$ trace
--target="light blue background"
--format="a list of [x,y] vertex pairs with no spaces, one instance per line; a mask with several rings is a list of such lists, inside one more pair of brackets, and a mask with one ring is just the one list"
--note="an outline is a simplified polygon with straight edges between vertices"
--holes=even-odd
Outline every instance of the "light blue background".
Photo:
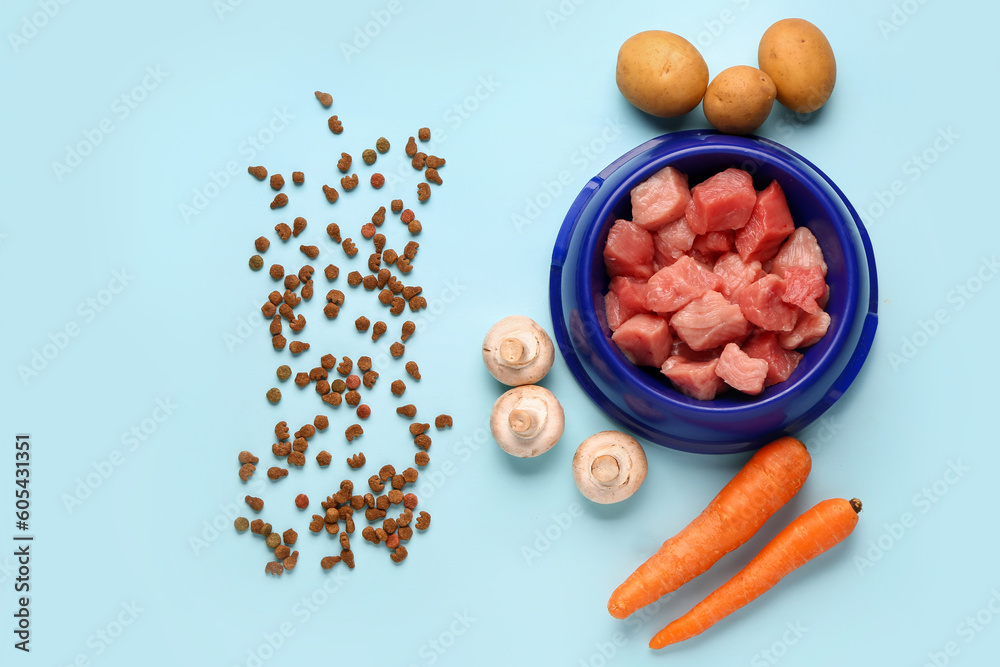
[[[549,2],[239,3],[222,12],[209,0],[162,3],[50,3],[53,16],[16,48],[10,41],[46,2],[16,0],[2,11],[3,137],[0,273],[7,302],[3,331],[3,453],[0,457],[0,659],[6,665],[256,665],[371,664],[419,665],[600,664],[869,665],[992,664],[1000,644],[1000,576],[996,564],[995,339],[999,286],[990,264],[999,246],[995,209],[995,28],[1000,10],[986,3],[802,3],[717,0],[705,3],[621,2]],[[814,455],[814,470],[802,492],[745,547],[647,613],[622,623],[605,612],[606,598],[630,571],[700,511],[747,458],[688,455],[648,445],[649,477],[636,497],[612,508],[590,505],[574,488],[569,465],[577,442],[614,424],[596,412],[559,360],[544,382],[565,405],[568,424],[560,445],[538,460],[513,460],[491,443],[486,426],[490,406],[503,389],[482,369],[478,347],[484,331],[502,315],[524,313],[551,327],[546,287],[550,250],[563,214],[581,185],[618,155],[663,131],[706,126],[700,110],[679,121],[657,121],[631,109],[614,88],[613,65],[620,42],[640,29],[670,29],[697,43],[713,74],[733,64],[755,64],[758,38],[770,23],[788,16],[806,17],[824,29],[836,51],[839,81],[827,107],[807,120],[777,106],[760,133],[799,151],[829,173],[863,213],[875,244],[880,278],[880,329],[868,364],[848,395],[802,436]],[[260,490],[269,522],[300,531],[300,567],[277,580],[262,574],[268,553],[257,537],[232,530],[232,506],[245,513],[235,454],[249,448],[270,466],[273,423],[284,418],[293,428],[327,409],[314,395],[286,383],[279,407],[263,400],[280,362],[260,325],[234,346],[273,283],[245,268],[254,238],[299,213],[311,221],[301,241],[324,247],[314,266],[353,267],[322,233],[336,219],[348,235],[396,193],[412,203],[416,177],[401,157],[405,138],[426,124],[435,129],[434,152],[447,157],[443,184],[418,212],[425,226],[412,280],[422,285],[431,305],[406,349],[424,374],[406,393],[425,420],[442,411],[455,415],[455,429],[438,435],[417,491],[434,524],[412,540],[402,567],[355,534],[356,570],[320,571],[318,559],[337,550],[327,535],[312,536],[291,498],[304,489],[316,505],[348,471],[342,458],[362,448],[370,463],[352,476],[359,484],[383,462],[406,465],[414,451],[386,387],[403,363],[387,360],[371,403],[375,414],[357,448],[340,440],[350,415],[342,408],[309,448],[334,452],[331,470],[310,466]],[[866,509],[851,539],[701,637],[654,655],[647,639],[736,571],[787,521],[820,499],[859,496]],[[33,437],[32,654],[12,650],[13,581],[7,546],[13,522],[13,435],[23,430]],[[306,371],[323,352],[376,355],[385,348],[352,331],[351,319],[380,312],[372,296],[351,299],[334,327],[319,312],[326,280],[320,275],[303,336],[314,348],[292,368]],[[378,196],[365,186],[328,208],[318,185],[334,179],[340,150],[359,153],[383,134],[394,146],[375,166],[406,176]],[[265,208],[273,193],[243,173],[250,163],[308,179],[282,212]],[[114,128],[72,172],[57,176],[52,165],[103,121]],[[36,377],[22,381],[17,370],[70,323],[80,329]],[[80,505],[67,508],[64,498],[117,451],[120,464]],[[122,435],[152,417],[159,399],[177,407],[133,448]],[[333,138],[312,91],[329,90],[347,130]],[[86,307],[122,269],[131,279],[98,314]],[[131,110],[115,100],[142,83],[149,67],[164,74]],[[375,16],[392,17],[358,53],[341,52]],[[303,255],[274,242],[264,259],[299,266]],[[282,129],[254,155],[244,142],[273,123]],[[186,221],[179,208],[208,189],[208,207]],[[211,178],[232,160],[239,173],[218,190]],[[391,217],[383,228],[392,247],[408,237]],[[515,225],[531,201],[543,204],[530,225]],[[981,289],[960,298],[957,286]]]

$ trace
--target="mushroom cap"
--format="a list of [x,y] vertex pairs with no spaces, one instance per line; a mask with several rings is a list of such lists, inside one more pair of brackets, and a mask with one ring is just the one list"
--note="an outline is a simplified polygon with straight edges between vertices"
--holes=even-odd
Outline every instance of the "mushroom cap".
[[532,319],[525,316],[516,315],[506,317],[493,325],[487,333],[483,342],[483,361],[489,371],[498,381],[509,386],[517,386],[537,383],[547,374],[554,361],[554,345],[546,331]]
[[602,504],[616,503],[630,497],[642,484],[647,474],[647,463],[644,451],[640,443],[630,436],[620,431],[603,431],[589,437],[580,444],[573,459],[573,471],[575,482],[581,493],[591,501]]
[[491,433],[500,447],[510,455],[522,458],[535,457],[549,450],[561,438],[564,428],[564,412],[562,406],[550,390],[536,385],[524,385],[510,389],[498,398],[492,409],[490,425]]

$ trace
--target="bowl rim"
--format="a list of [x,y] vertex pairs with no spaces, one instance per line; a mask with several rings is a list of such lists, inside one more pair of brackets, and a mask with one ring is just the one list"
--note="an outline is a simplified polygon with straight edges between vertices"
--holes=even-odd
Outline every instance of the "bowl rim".
[[[840,398],[857,375],[869,351],[877,322],[877,278],[870,239],[857,212],[834,182],[809,160],[775,141],[754,135],[739,137],[708,130],[688,130],[661,135],[637,146],[617,159],[586,184],[568,210],[554,248],[550,277],[550,303],[557,340],[571,371],[589,396],[614,419],[655,440],[663,438],[659,431],[645,428],[608,398],[583,368],[566,329],[562,297],[562,269],[570,241],[591,201],[608,179],[643,155],[655,151],[659,153],[628,172],[587,218],[604,221],[621,202],[623,194],[668,164],[699,154],[727,155],[734,164],[751,160],[771,167],[798,181],[821,206],[824,214],[833,220],[837,242],[843,249],[847,292],[842,321],[836,324],[834,337],[823,352],[793,381],[785,381],[777,390],[754,397],[703,401],[687,397],[666,383],[652,377],[652,372],[631,364],[610,340],[606,328],[598,318],[597,307],[579,309],[585,331],[592,327],[603,334],[589,341],[602,361],[611,363],[613,373],[628,375],[629,389],[639,389],[646,397],[669,404],[672,409],[703,417],[716,416],[732,420],[751,416],[790,399],[792,393],[811,390],[815,381],[827,374],[834,363],[843,358],[846,343],[853,337],[857,317],[866,319],[850,358],[816,405],[805,411],[810,422]],[[606,236],[606,225],[590,224],[578,241],[585,250],[595,247],[595,237]],[[581,251],[578,269],[589,274],[593,269],[593,258]],[[866,313],[859,306],[864,297],[862,269],[867,267],[869,292]],[[577,294],[578,303],[592,302],[592,295]],[[698,445],[717,446],[717,441],[703,441]]]

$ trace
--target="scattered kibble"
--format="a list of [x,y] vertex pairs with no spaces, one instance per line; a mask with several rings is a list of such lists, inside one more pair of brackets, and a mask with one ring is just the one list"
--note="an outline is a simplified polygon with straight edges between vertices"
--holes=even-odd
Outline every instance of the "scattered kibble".
[[264,266],[264,262],[263,258],[259,255],[255,254],[256,255],[252,255],[249,261],[249,265],[252,270],[256,271],[260,270]]
[[283,533],[282,537],[285,545],[289,546],[293,546],[297,540],[297,535],[296,531],[290,528]]
[[267,563],[265,567],[265,573],[267,574],[279,576],[283,573],[283,566],[281,562],[272,562]]
[[292,231],[293,236],[297,237],[306,229],[307,225],[307,220],[303,217],[299,216],[299,217],[294,218],[293,222]]
[[409,427],[409,431],[411,435],[416,436],[421,434],[427,431],[430,427],[430,423],[412,423]]
[[359,178],[356,173],[349,177],[345,176],[341,178],[340,182],[342,187],[346,191],[352,190],[357,186],[359,182]]
[[404,150],[404,151],[407,156],[412,158],[417,152],[417,147],[416,143],[415,138],[411,136],[409,138]]
[[414,444],[424,450],[428,449],[431,445],[431,438],[425,433],[417,435],[414,439]]
[[353,242],[351,238],[345,238],[342,242],[342,247],[345,253],[349,256],[355,256],[358,252],[358,248]]
[[411,419],[416,415],[417,411],[416,406],[412,404],[409,404],[398,407],[396,410],[396,413]]
[[429,456],[426,451],[419,451],[414,455],[414,460],[417,465],[422,467],[427,465],[429,462]]
[[354,424],[345,429],[345,437],[349,442],[360,436],[364,433],[363,428],[358,424]]
[[361,382],[361,378],[355,374],[351,374],[346,378],[345,383],[346,388],[351,390],[355,390],[360,386]]
[[442,185],[443,181],[437,170],[429,167],[425,172],[425,177],[427,181],[433,183],[437,185]]
[[269,467],[267,474],[268,478],[273,481],[284,477],[288,475],[288,470],[283,468],[277,467]]
[[248,519],[244,517],[237,517],[234,522],[234,526],[238,532],[242,532],[246,531],[250,527],[250,523]]
[[422,152],[417,152],[412,158],[411,162],[411,166],[418,171],[424,169],[426,160],[427,154]]
[[337,115],[332,115],[328,120],[328,127],[334,134],[338,134],[342,133],[343,129],[343,124],[339,119]]
[[347,463],[352,469],[356,469],[360,468],[365,464],[366,460],[363,452],[359,452],[359,453],[347,458]]
[[401,330],[401,340],[404,342],[408,340],[411,335],[415,332],[416,326],[413,321],[408,320],[403,323]]
[[334,380],[331,384],[331,391],[338,393],[343,393],[346,389],[346,382],[342,379],[339,378]]
[[294,184],[299,185],[303,184],[305,179],[304,178],[304,172],[298,171],[292,171],[292,180]]
[[273,552],[276,560],[283,560],[291,555],[291,550],[288,546],[284,545],[280,545],[275,547]]
[[324,108],[328,108],[332,105],[333,101],[332,95],[331,94],[319,91],[315,91],[315,96]]
[[431,136],[431,130],[427,127],[423,127],[418,130],[418,137],[421,141],[425,142],[430,140]]
[[426,167],[433,169],[438,169],[446,164],[446,160],[442,158],[432,155],[428,155],[425,161]]
[[352,164],[352,157],[349,153],[343,152],[341,154],[341,158],[338,160],[337,167],[341,172],[346,174],[349,171]]
[[279,389],[275,387],[273,387],[267,391],[266,396],[268,400],[273,404],[278,403],[281,399],[281,393]]
[[369,371],[372,367],[372,361],[370,357],[366,356],[361,356],[357,361],[357,366],[360,371],[365,372]]
[[264,252],[268,249],[270,245],[270,241],[264,236],[260,236],[255,240],[254,244],[256,249],[260,252]]
[[279,264],[273,264],[269,269],[269,275],[275,280],[279,280],[283,278],[284,274],[284,267]]
[[270,187],[275,190],[281,190],[285,183],[283,176],[280,174],[275,174],[270,177]]
[[338,200],[339,196],[339,192],[334,188],[328,185],[324,184],[322,188],[326,198],[329,203],[334,203]]
[[288,202],[288,197],[285,193],[280,193],[275,196],[270,205],[271,210],[278,208],[284,207]]
[[362,151],[362,160],[368,165],[374,164],[377,158],[377,155],[375,150],[369,148]]
[[416,528],[421,531],[425,530],[429,527],[431,520],[431,515],[425,511],[421,511],[418,516],[416,523]]
[[322,467],[326,467],[331,463],[332,459],[332,455],[328,452],[324,450],[318,453],[316,457],[317,463]]
[[252,508],[255,512],[259,512],[263,509],[264,505],[264,501],[260,498],[255,497],[247,495],[245,499],[246,504]]
[[449,428],[453,426],[453,420],[451,416],[446,414],[440,414],[435,419],[435,428],[440,429]]
[[430,188],[428,184],[424,182],[417,184],[418,201],[423,202],[429,199],[431,195]]
[[427,302],[424,296],[417,296],[409,300],[409,306],[412,311],[416,311],[427,307]]
[[379,137],[376,143],[376,148],[378,152],[383,154],[387,152],[390,148],[390,144],[388,140],[384,137]]
[[319,254],[319,247],[312,245],[300,245],[300,251],[307,255],[311,259],[315,259]]
[[359,419],[366,419],[370,417],[371,413],[370,407],[366,404],[362,404],[357,407],[356,413]]
[[267,171],[265,167],[261,166],[252,166],[248,168],[248,172],[252,175],[258,180],[263,181],[267,176]]
[[286,344],[286,340],[284,336],[279,334],[272,337],[272,345],[275,350],[283,350]]
[[376,172],[371,175],[370,179],[370,183],[372,187],[376,189],[380,189],[385,183],[385,177],[380,173]]
[[337,370],[342,376],[349,376],[353,367],[353,363],[351,359],[347,356],[343,356],[340,364],[338,365]]
[[289,344],[289,349],[292,354],[299,354],[309,349],[311,344],[299,341],[294,341]]
[[377,286],[377,280],[376,276],[370,274],[363,277],[362,283],[366,290],[374,290]]
[[329,570],[342,560],[340,556],[328,556],[321,559],[321,567],[325,570]]
[[356,406],[360,404],[360,395],[358,391],[354,390],[349,390],[344,396],[344,400],[348,405],[352,406]]
[[410,233],[414,235],[419,234],[422,230],[422,225],[419,220],[414,220],[407,225],[407,228]]
[[307,494],[298,494],[295,499],[295,504],[297,508],[302,509],[306,509],[309,504],[309,500]]
[[269,548],[273,549],[280,545],[281,541],[281,537],[278,533],[272,532],[266,538],[266,543]]

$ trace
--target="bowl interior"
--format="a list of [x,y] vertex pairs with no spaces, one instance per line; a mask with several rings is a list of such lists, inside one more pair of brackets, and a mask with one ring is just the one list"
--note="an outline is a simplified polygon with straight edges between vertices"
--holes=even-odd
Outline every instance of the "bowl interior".
[[[752,406],[776,402],[791,393],[798,393],[826,371],[836,358],[852,327],[858,302],[859,280],[856,254],[842,208],[831,197],[819,178],[765,145],[719,145],[706,143],[674,151],[651,159],[634,168],[617,168],[600,187],[604,203],[596,210],[592,220],[580,220],[588,225],[581,248],[579,284],[581,303],[590,303],[593,307],[582,312],[583,330],[604,333],[589,342],[596,356],[603,358],[608,372],[630,390],[632,402],[653,409],[659,400],[687,409],[715,413],[738,413]],[[634,366],[627,360],[612,341],[604,312],[604,298],[609,281],[603,262],[603,249],[611,225],[619,218],[631,219],[630,190],[667,164],[687,173],[690,187],[729,167],[743,168],[753,176],[755,189],[761,190],[776,179],[784,191],[795,225],[808,227],[817,238],[828,266],[827,282],[830,287],[830,297],[826,309],[831,318],[829,331],[818,343],[805,349],[803,359],[787,381],[767,388],[757,397],[730,391],[711,401],[692,399],[675,390],[657,369]]]

